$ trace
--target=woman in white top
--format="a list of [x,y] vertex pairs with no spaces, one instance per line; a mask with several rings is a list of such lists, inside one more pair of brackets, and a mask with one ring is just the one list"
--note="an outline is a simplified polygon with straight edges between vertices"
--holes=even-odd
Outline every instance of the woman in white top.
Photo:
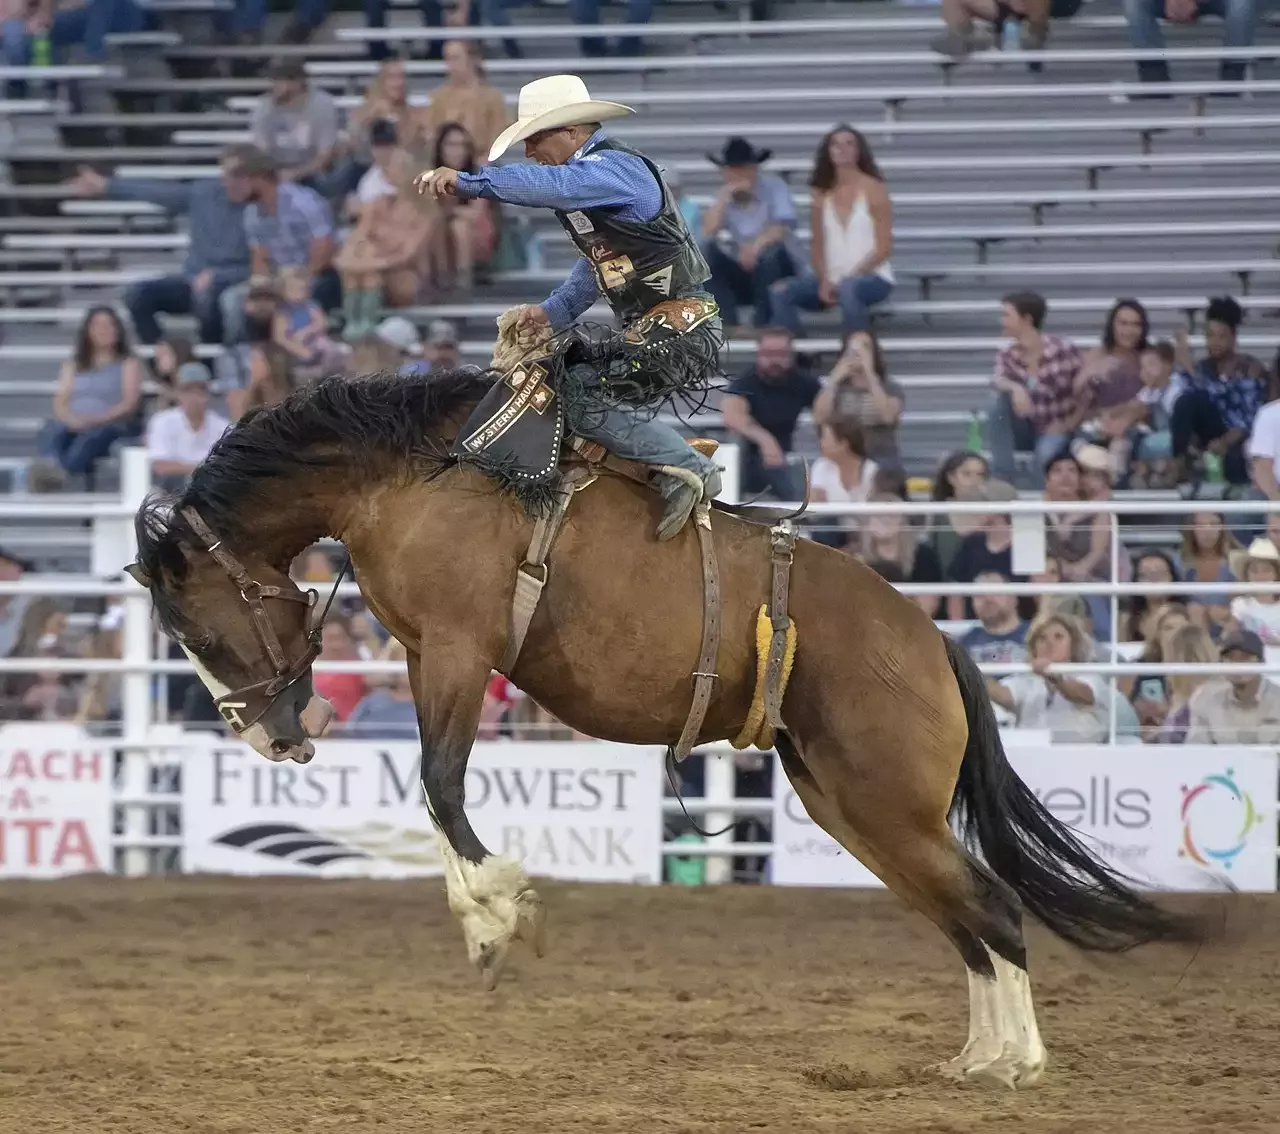
[[1053,742],[1095,743],[1107,739],[1111,697],[1105,680],[1095,674],[1064,676],[1048,672],[1053,664],[1090,661],[1088,639],[1078,620],[1067,614],[1052,613],[1037,617],[1027,632],[1026,644],[1033,673],[1013,675],[1001,681],[987,679],[988,691],[993,703],[1013,713],[1019,728],[1048,729]]
[[863,134],[848,125],[837,126],[822,139],[811,175],[811,272],[772,285],[773,322],[801,335],[799,310],[813,311],[840,305],[845,332],[866,331],[870,325],[870,307],[887,299],[896,281],[889,260],[892,250],[892,208],[885,182]]
[[[820,456],[812,465],[810,477],[810,499],[815,502],[842,503],[864,503],[871,494],[878,465],[866,457],[863,431],[858,421],[845,417],[838,417],[820,426],[819,432]],[[837,547],[845,546],[859,526],[857,518],[851,515],[823,517],[819,541]]]

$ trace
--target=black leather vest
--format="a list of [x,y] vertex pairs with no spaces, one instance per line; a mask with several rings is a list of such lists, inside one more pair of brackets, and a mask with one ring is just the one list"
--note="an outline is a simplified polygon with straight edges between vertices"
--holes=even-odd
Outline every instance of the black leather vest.
[[623,325],[632,322],[661,301],[697,293],[711,272],[657,166],[644,155],[624,144],[607,137],[592,147],[591,153],[612,149],[641,158],[662,190],[662,206],[655,218],[643,223],[618,218],[616,209],[597,208],[555,213],[571,240],[594,267],[602,293]]

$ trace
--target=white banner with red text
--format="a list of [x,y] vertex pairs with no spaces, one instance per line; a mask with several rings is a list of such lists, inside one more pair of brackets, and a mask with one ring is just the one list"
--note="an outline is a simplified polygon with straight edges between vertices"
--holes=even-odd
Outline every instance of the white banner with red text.
[[[1273,892],[1277,887],[1277,753],[1264,749],[1217,747],[1057,745],[1009,748],[1010,763],[1052,815],[1073,828],[1102,859],[1134,880],[1147,886],[1186,891],[1221,889],[1227,884],[1243,891]],[[877,879],[810,819],[779,766],[775,766],[772,882],[787,885],[852,886],[880,885]]]
[[0,878],[49,878],[80,873],[112,870],[113,758],[111,746],[89,736],[84,730],[72,724],[10,723],[0,727]]
[[[241,743],[214,745],[207,757],[186,763],[183,792],[183,856],[186,870],[203,872],[389,878],[441,874],[442,862],[419,780],[419,747],[415,742],[319,741],[314,761],[306,765],[268,763]],[[472,752],[465,777],[466,811],[479,838],[493,851],[521,860],[529,874],[579,881],[656,882],[661,878],[661,763],[653,749],[606,743],[481,743]]]

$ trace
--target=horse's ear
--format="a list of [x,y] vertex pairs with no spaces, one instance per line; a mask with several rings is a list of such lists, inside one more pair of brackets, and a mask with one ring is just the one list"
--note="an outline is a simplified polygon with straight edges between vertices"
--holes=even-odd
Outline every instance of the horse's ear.
[[124,568],[125,572],[139,584],[145,588],[150,589],[152,582],[150,577],[142,566],[138,563],[132,563]]

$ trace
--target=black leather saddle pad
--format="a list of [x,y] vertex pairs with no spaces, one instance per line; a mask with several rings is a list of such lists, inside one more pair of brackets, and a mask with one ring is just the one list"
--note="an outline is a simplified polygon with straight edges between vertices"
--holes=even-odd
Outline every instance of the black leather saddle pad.
[[541,360],[520,364],[508,374],[498,379],[470,416],[454,444],[454,453],[459,459],[501,476],[519,481],[542,481],[555,475],[564,434],[565,415],[563,397],[553,386],[549,371]]

